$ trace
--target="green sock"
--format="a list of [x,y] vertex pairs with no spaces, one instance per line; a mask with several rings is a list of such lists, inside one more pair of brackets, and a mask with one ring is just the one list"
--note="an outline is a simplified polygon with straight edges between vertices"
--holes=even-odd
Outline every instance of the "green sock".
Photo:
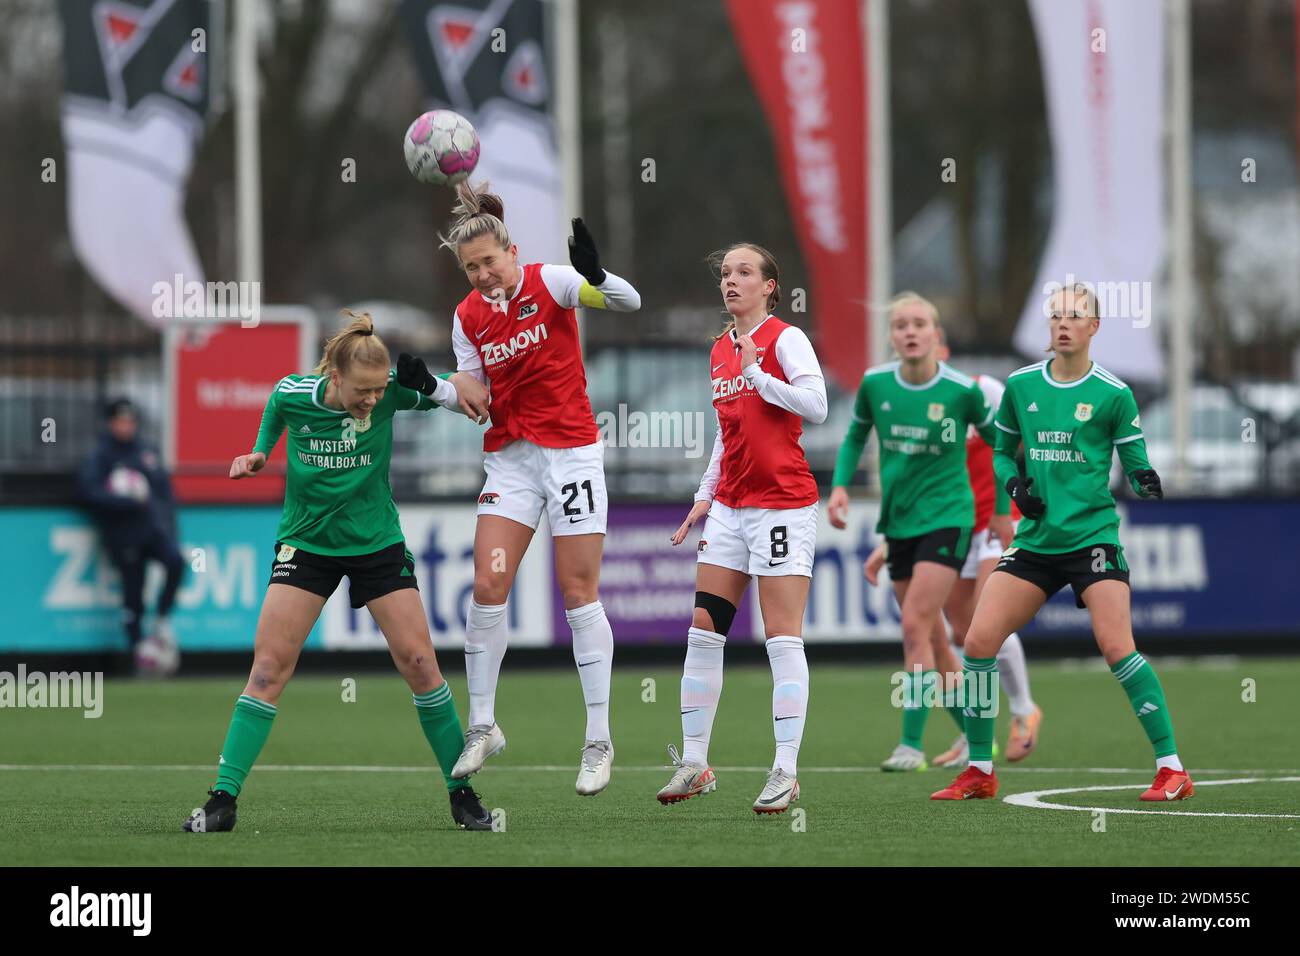
[[1111,667],[1111,671],[1120,682],[1136,714],[1154,749],[1156,758],[1173,755],[1177,752],[1172,724],[1162,687],[1153,668],[1138,652],[1135,651]]
[[997,668],[996,658],[972,658],[967,655],[964,659],[965,703],[964,726],[970,750],[970,761],[992,761],[996,718],[996,708],[992,706],[985,708],[978,692],[980,685],[992,688],[993,702],[997,702],[997,688],[996,684]]
[[900,743],[918,750],[922,749],[923,736],[929,713],[924,694],[925,684],[933,679],[926,676],[938,673],[932,670],[923,672],[919,675],[914,671],[907,673],[905,677],[905,692]]
[[269,735],[277,710],[276,705],[242,694],[237,701],[220,758],[217,781],[213,789],[226,792],[237,798],[244,783]]
[[[965,729],[963,708],[957,705],[957,685],[952,688],[944,690],[944,707],[956,724],[959,730],[963,733]],[[942,676],[946,679],[946,674]]]
[[462,751],[464,743],[462,726],[456,711],[449,684],[445,680],[442,684],[427,693],[413,695],[422,729],[439,763],[448,791],[469,786],[469,778],[451,778],[450,773]]

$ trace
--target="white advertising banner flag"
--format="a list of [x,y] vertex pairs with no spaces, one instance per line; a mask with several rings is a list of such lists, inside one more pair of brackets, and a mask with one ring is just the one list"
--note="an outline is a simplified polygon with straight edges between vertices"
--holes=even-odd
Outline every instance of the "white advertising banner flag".
[[1090,351],[1095,360],[1120,376],[1142,381],[1158,380],[1162,373],[1161,325],[1178,319],[1161,310],[1158,316],[1153,299],[1162,259],[1165,177],[1162,146],[1165,110],[1164,58],[1165,30],[1163,3],[1126,0],[1029,0],[1043,71],[1052,146],[1054,191],[1052,226],[1046,249],[1015,335],[1015,346],[1026,355],[1040,357],[1047,346],[1046,303],[1053,290],[1075,281],[1086,283],[1098,293],[1103,323]]

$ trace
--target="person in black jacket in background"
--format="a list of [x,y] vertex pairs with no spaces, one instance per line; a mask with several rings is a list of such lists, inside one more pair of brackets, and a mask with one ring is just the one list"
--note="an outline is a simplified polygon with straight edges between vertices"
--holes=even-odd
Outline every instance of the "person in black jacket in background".
[[[130,401],[122,397],[106,405],[107,429],[90,458],[83,465],[80,476],[82,495],[91,510],[105,549],[121,575],[124,621],[138,673],[174,674],[179,665],[179,651],[168,619],[184,572],[184,561],[178,549],[174,499],[170,479],[156,450],[138,440],[136,413]],[[158,601],[155,624],[147,640],[143,635],[145,564],[151,559],[163,564],[167,576]]]

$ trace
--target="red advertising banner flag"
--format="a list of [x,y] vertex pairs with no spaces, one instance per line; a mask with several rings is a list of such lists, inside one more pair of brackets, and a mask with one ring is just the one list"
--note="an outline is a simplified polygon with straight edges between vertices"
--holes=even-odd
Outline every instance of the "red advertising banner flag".
[[810,304],[823,368],[842,388],[855,390],[870,360],[867,330],[868,280],[868,199],[866,66],[859,0],[727,0],[728,10],[743,58],[771,126],[780,169],[803,255],[811,275]]
[[168,330],[168,376],[169,418],[166,455],[174,472],[173,482],[177,499],[185,503],[246,501],[279,502],[284,494],[285,455],[283,439],[277,444],[264,471],[252,479],[233,481],[227,478],[231,461],[254,446],[266,401],[277,382],[286,374],[311,371],[304,367],[304,358],[316,345],[313,321],[267,321],[266,315],[256,327],[241,327],[239,322],[206,321]]

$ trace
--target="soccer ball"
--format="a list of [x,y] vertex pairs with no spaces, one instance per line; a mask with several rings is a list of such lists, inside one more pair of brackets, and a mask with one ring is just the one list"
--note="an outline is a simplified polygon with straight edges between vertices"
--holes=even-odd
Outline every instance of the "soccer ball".
[[108,490],[113,495],[127,498],[140,502],[148,501],[150,490],[148,480],[145,475],[134,469],[119,465],[110,472],[107,481]]
[[435,110],[422,114],[409,126],[404,138],[405,158],[411,174],[421,182],[453,186],[467,179],[476,167],[480,154],[480,142],[474,127],[461,114],[448,110]]

